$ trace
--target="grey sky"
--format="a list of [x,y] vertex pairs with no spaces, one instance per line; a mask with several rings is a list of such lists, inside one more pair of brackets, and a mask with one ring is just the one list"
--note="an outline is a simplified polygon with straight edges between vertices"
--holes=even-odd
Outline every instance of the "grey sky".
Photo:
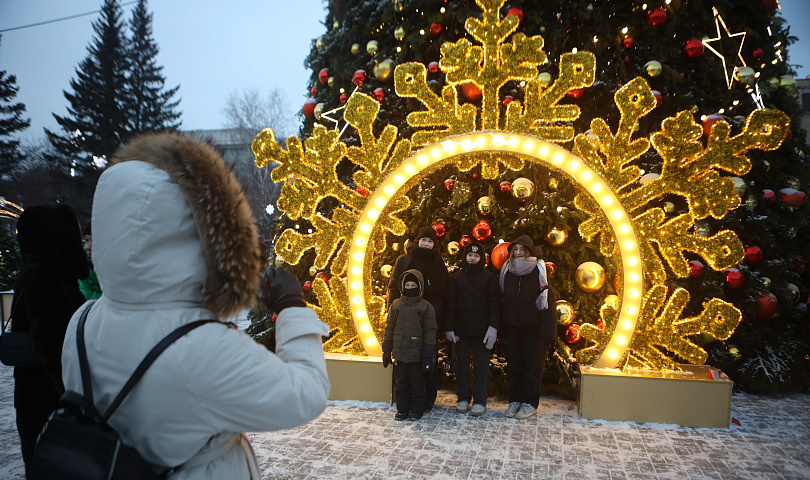
[[[255,88],[265,93],[275,86],[284,90],[292,110],[299,110],[307,93],[306,82],[310,74],[302,65],[313,39],[324,33],[325,3],[321,0],[237,0],[233,2],[206,0],[150,0],[148,5],[154,15],[153,34],[160,48],[158,63],[163,66],[168,86],[180,85],[183,126],[187,129],[222,128],[224,121],[220,111],[229,92]],[[87,54],[87,47],[93,36],[91,22],[97,18],[97,14],[56,23],[3,33],[0,49],[0,69],[16,75],[20,91],[17,99],[25,104],[33,125],[21,136],[26,140],[43,137],[42,127],[57,128],[51,112],[65,116],[67,103],[61,91],[66,90],[78,64]],[[0,30],[97,10],[102,0],[0,0]],[[783,16],[791,23],[791,33],[801,39],[790,48],[790,63],[805,65],[798,69],[797,79],[810,75],[810,0],[781,0]],[[124,18],[128,21],[133,5],[124,7]]]

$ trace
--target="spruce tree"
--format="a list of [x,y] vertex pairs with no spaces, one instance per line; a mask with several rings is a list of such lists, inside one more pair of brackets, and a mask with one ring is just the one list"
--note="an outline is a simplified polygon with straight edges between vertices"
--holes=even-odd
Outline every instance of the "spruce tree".
[[[570,92],[562,102],[579,106],[582,114],[570,124],[578,134],[589,134],[592,119],[603,118],[614,132],[621,116],[614,101],[615,91],[637,77],[642,77],[659,96],[658,107],[639,121],[633,138],[647,138],[661,130],[663,121],[685,111],[707,130],[718,117],[730,124],[733,134],[741,133],[748,115],[757,108],[776,108],[792,118],[791,136],[776,151],[748,153],[753,168],[735,182],[742,206],[720,219],[701,219],[688,234],[708,238],[726,229],[734,231],[746,248],[746,255],[732,271],[712,271],[704,258],[690,253],[691,277],[677,278],[669,272],[668,288],[684,287],[691,296],[683,317],[699,315],[707,298],[718,297],[734,304],[744,315],[735,333],[725,341],[702,335],[690,339],[709,352],[708,363],[723,369],[742,388],[752,392],[806,390],[810,387],[810,333],[806,302],[810,280],[804,263],[810,253],[810,228],[803,189],[810,181],[804,131],[798,128],[800,115],[787,48],[793,41],[785,20],[775,11],[776,2],[765,0],[676,0],[662,5],[626,0],[599,2],[582,0],[514,0],[501,7],[499,16],[515,15],[521,20],[515,34],[542,35],[549,62],[539,68],[539,80],[549,83],[558,78],[560,55],[576,50],[593,52],[596,58],[596,80],[591,87]],[[544,259],[554,264],[549,280],[558,300],[569,303],[575,315],[570,325],[559,323],[557,343],[551,354],[559,380],[574,382],[577,352],[590,344],[576,333],[579,324],[600,324],[600,308],[612,294],[618,266],[600,253],[599,240],[581,237],[578,227],[590,217],[573,203],[579,187],[552,169],[529,164],[521,171],[502,170],[495,180],[485,180],[477,167],[465,173],[451,164],[426,175],[408,194],[411,206],[399,216],[409,228],[403,237],[387,236],[388,249],[373,259],[373,294],[385,296],[386,272],[421,225],[434,225],[441,234],[439,246],[451,271],[462,261],[452,243],[461,242],[479,221],[488,220],[492,231],[483,241],[490,253],[501,240],[508,241],[527,233],[544,249]],[[326,33],[315,42],[306,63],[313,71],[307,90],[313,97],[305,108],[301,136],[309,137],[317,123],[332,129],[332,123],[317,114],[340,107],[359,84],[358,91],[379,99],[380,109],[373,134],[378,135],[387,124],[397,126],[399,138],[410,138],[415,130],[406,122],[407,113],[425,109],[420,102],[396,95],[390,66],[415,61],[428,66],[427,81],[434,93],[440,94],[447,81],[439,65],[443,44],[464,39],[478,45],[465,28],[467,17],[481,18],[480,0],[330,0]],[[596,262],[604,268],[607,281],[594,292],[578,287],[574,273],[583,262]],[[643,173],[634,185],[650,181],[661,173],[662,157],[652,148],[632,163]],[[520,82],[509,82],[499,92],[502,113],[510,101],[526,102],[526,92]],[[669,219],[688,211],[685,199],[671,195],[656,202]],[[509,191],[519,176],[532,182],[536,193],[525,203]],[[312,280],[312,250],[291,267],[302,282]],[[290,227],[303,234],[314,227],[305,220],[282,217],[276,234]],[[474,88],[457,87],[460,103],[482,108]],[[341,180],[353,189],[356,165],[345,161],[337,167]],[[495,384],[503,377],[503,346],[499,341],[493,361]],[[331,197],[320,201],[317,211],[328,219],[340,203]],[[349,127],[341,138],[347,146],[360,146],[359,135]],[[717,56],[700,40],[719,37],[709,44],[719,52]],[[563,308],[559,310],[560,321],[570,321]],[[309,291],[307,301],[317,304],[317,297]],[[572,151],[573,141],[561,145]]]
[[22,158],[22,154],[19,148],[19,141],[13,135],[26,129],[30,124],[30,120],[22,117],[26,109],[24,103],[14,101],[19,89],[15,75],[10,75],[4,70],[0,70],[0,173],[0,180],[7,180],[6,176],[11,176],[16,166]]
[[157,65],[157,56],[159,49],[152,35],[152,14],[147,10],[147,0],[139,0],[130,22],[131,38],[129,46],[131,70],[128,79],[128,98],[130,104],[130,133],[176,129],[180,126],[180,114],[177,110],[180,100],[173,100],[179,89],[179,85],[168,90],[164,88],[165,80],[162,74],[162,66]]

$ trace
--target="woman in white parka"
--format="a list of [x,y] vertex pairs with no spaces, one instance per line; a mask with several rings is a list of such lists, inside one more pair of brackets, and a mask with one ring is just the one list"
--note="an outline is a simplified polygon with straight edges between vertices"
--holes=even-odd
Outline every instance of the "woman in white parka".
[[[260,256],[257,230],[243,192],[220,157],[209,145],[174,133],[142,136],[120,150],[100,178],[93,202],[94,263],[104,295],[91,307],[84,332],[96,406],[104,412],[146,353],[176,327],[201,319],[226,318],[252,305],[259,287]],[[275,355],[234,328],[215,323],[199,327],[173,343],[155,362],[109,420],[127,444],[135,447],[157,472],[182,465],[172,479],[260,479],[258,464],[244,432],[291,428],[315,418],[324,410],[330,386],[326,372],[321,338],[329,329],[305,304],[297,281],[285,271],[268,269],[263,286],[263,300],[278,314]],[[63,379],[67,390],[82,391],[76,342],[76,326],[83,307],[71,318],[63,348]]]

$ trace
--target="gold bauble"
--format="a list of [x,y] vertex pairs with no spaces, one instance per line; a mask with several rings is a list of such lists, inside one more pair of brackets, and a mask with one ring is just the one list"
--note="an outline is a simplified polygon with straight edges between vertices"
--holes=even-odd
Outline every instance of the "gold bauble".
[[399,243],[395,243],[397,242],[393,243],[392,243],[391,247],[393,251],[398,251],[400,247]]
[[394,35],[396,39],[400,41],[404,39],[405,34],[405,30],[400,24],[395,30]]
[[447,248],[448,253],[452,255],[457,255],[460,251],[460,246],[458,242],[456,241],[452,241],[448,243]]
[[381,267],[380,271],[384,278],[390,278],[390,276],[393,270],[392,266],[388,264],[386,264]]
[[599,290],[604,286],[606,279],[606,274],[604,268],[596,262],[585,262],[579,265],[575,273],[575,280],[578,287],[582,290],[588,292],[593,292]]
[[753,208],[754,208],[758,205],[758,201],[755,195],[749,193],[745,198],[745,203],[748,207]]
[[760,280],[764,288],[770,288],[772,284],[772,282],[770,278],[768,277],[761,277]]
[[512,195],[517,199],[526,202],[532,198],[535,192],[535,186],[533,182],[527,178],[521,177],[512,182]]
[[770,170],[771,165],[769,161],[763,159],[761,163],[763,168],[766,172]]
[[548,243],[555,246],[559,246],[565,243],[569,233],[565,230],[560,230],[554,227],[547,235],[547,239]]
[[320,52],[322,51],[324,47],[324,43],[322,39],[322,38],[319,37],[316,41],[315,44],[316,49],[319,53]]
[[695,223],[695,228],[694,230],[696,235],[702,237],[710,237],[710,229],[708,223],[701,221]]
[[575,311],[572,305],[568,302],[564,300],[558,300],[556,303],[556,308],[558,323],[566,326],[571,324],[575,317]]
[[651,77],[655,77],[659,76],[662,72],[662,64],[659,62],[654,60],[648,62],[644,65],[644,69],[647,74]]
[[797,233],[797,229],[794,227],[789,227],[787,231],[786,230],[786,235],[788,239],[792,239],[796,237]]
[[325,107],[324,103],[317,103],[314,109],[313,114],[317,120],[320,120],[322,114]]
[[308,271],[309,271],[309,275],[314,277],[318,272],[318,270],[315,266],[311,266]]
[[736,194],[742,196],[742,195],[745,191],[747,187],[746,183],[745,182],[742,178],[738,177],[731,177],[734,183],[734,190]]
[[732,357],[733,361],[741,360],[742,356],[743,355],[741,355],[738,347],[734,346],[729,346],[728,348],[728,352]]
[[663,208],[666,213],[673,213],[675,210],[675,206],[673,202],[665,201],[667,202],[664,202]]
[[355,54],[359,53],[361,47],[360,46],[358,43],[354,43],[351,47],[351,53],[357,55]]
[[640,178],[639,181],[640,184],[644,185],[650,182],[659,178],[661,174],[655,173],[647,173]]
[[405,0],[393,0],[394,7],[396,11],[401,11],[405,8],[404,7]]
[[745,85],[751,85],[755,82],[756,78],[756,73],[752,67],[746,66],[737,66],[734,71],[734,79]]
[[550,85],[552,80],[552,77],[550,73],[546,72],[542,72],[538,74],[537,79],[538,81],[542,87],[546,87]]
[[393,79],[393,73],[396,66],[395,62],[390,59],[384,59],[376,64],[373,70],[373,73],[376,79],[382,82],[387,82]]
[[781,88],[784,88],[788,95],[792,95],[796,92],[797,88],[797,82],[795,78],[788,76],[782,76],[779,83]]
[[335,20],[333,23],[333,29],[337,29],[341,26],[340,25],[339,21]]
[[796,190],[800,190],[801,188],[801,184],[800,180],[796,177],[792,176],[786,176],[784,179],[785,184],[787,188],[791,188]]
[[379,45],[377,41],[375,40],[371,40],[366,44],[366,49],[367,53],[371,55],[375,55],[379,49]]
[[490,214],[492,210],[492,204],[491,200],[489,196],[483,196],[478,199],[477,204],[477,208],[480,213],[484,215]]
[[551,177],[550,179],[549,177],[548,185],[550,189],[554,190],[558,189],[559,185],[559,181],[556,177]]
[[604,298],[603,304],[611,307],[618,312],[619,307],[620,303],[620,298],[616,295],[609,295]]
[[785,288],[789,291],[791,298],[791,299],[794,304],[798,302],[800,295],[800,289],[795,285],[791,283],[787,283]]

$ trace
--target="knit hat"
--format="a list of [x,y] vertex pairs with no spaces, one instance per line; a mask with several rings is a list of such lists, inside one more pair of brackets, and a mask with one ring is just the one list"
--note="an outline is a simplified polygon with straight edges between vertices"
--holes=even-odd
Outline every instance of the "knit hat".
[[463,253],[463,259],[465,260],[468,253],[475,253],[479,255],[483,260],[485,257],[485,251],[483,246],[480,242],[473,241],[466,246]]
[[415,238],[418,244],[419,239],[427,237],[433,240],[434,244],[438,243],[438,237],[435,230],[430,226],[425,226],[419,229],[417,236]]
[[515,245],[520,244],[526,247],[527,251],[529,255],[534,255],[535,247],[533,242],[531,238],[527,235],[522,235],[510,243],[506,250],[510,253]]

